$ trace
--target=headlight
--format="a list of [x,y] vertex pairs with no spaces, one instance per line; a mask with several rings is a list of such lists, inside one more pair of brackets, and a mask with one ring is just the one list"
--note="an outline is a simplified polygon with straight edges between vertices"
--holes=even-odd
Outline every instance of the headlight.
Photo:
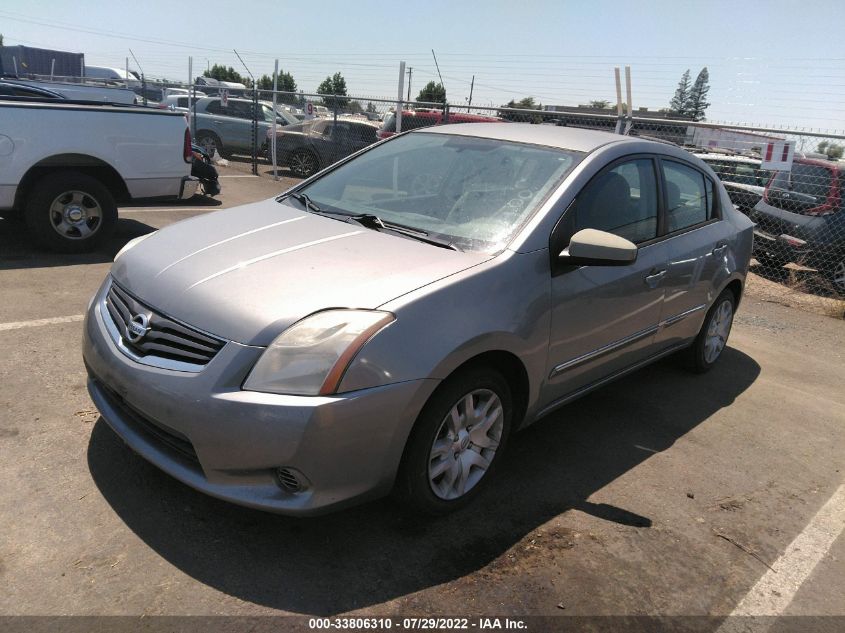
[[356,354],[373,335],[396,318],[389,312],[355,310],[329,310],[316,313],[294,324],[277,337],[261,356],[244,383],[245,390],[295,395],[325,395],[335,393],[346,369]]
[[138,244],[145,239],[149,237],[155,233],[155,231],[142,235],[138,237],[134,238],[126,243],[117,253],[114,258],[115,261],[123,254]]

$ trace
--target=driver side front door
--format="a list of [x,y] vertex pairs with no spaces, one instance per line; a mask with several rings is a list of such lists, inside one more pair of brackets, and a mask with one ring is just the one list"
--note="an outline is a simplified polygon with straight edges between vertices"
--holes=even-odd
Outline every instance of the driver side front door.
[[550,242],[553,256],[565,247],[574,233],[585,228],[594,228],[619,235],[638,245],[637,259],[633,263],[619,266],[599,265],[552,267],[551,292],[551,325],[546,384],[543,391],[543,407],[568,400],[583,390],[647,358],[652,354],[664,296],[662,281],[666,273],[668,253],[665,241],[659,239],[660,200],[656,159],[649,156],[637,156],[612,163],[589,182],[560,219]]

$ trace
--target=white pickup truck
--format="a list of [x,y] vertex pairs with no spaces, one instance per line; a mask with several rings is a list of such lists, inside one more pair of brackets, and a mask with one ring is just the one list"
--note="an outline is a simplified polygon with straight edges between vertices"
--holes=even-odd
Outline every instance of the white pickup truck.
[[180,199],[193,197],[198,181],[190,176],[192,155],[190,134],[184,114],[164,110],[67,101],[3,100],[0,104],[0,216],[22,218],[37,241],[43,247],[64,252],[82,252],[93,249],[114,230],[117,219],[117,203],[140,198]]

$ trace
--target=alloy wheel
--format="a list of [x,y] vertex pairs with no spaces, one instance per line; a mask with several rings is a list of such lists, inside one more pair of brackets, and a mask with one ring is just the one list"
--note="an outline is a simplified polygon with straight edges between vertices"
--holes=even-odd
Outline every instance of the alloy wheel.
[[499,395],[488,389],[477,389],[465,395],[454,404],[441,423],[432,445],[429,457],[428,472],[431,489],[438,498],[446,500],[458,499],[478,484],[488,471],[501,441],[504,421],[504,411]]
[[733,317],[733,303],[728,299],[724,299],[713,313],[708,327],[704,347],[704,355],[705,361],[709,364],[715,363],[724,348],[731,329]]

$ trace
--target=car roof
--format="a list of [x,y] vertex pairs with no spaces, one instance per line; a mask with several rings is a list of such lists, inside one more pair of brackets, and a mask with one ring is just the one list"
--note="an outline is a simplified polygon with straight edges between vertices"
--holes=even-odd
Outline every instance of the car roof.
[[759,166],[761,163],[761,159],[746,156],[714,153],[706,153],[694,152],[694,155],[705,161],[711,160],[715,160],[727,162],[734,162],[752,164]]
[[648,143],[663,149],[664,144],[635,137],[630,137],[602,131],[558,126],[546,126],[524,123],[503,123],[499,124],[491,123],[473,123],[449,124],[417,129],[410,133],[441,134],[449,134],[533,144],[583,152],[590,152],[608,143]]

